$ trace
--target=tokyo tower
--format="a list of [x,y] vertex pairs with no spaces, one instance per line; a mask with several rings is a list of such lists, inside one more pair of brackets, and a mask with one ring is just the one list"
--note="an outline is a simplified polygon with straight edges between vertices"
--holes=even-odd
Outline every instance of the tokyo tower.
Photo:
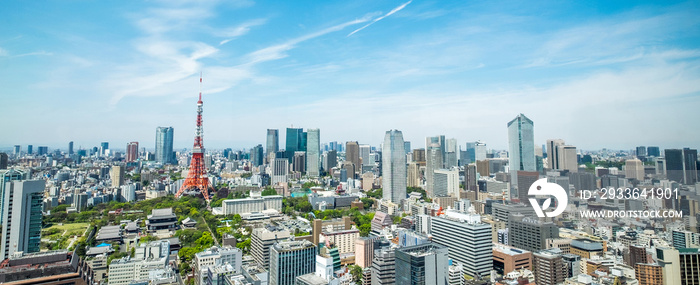
[[200,73],[200,85],[199,100],[197,103],[197,113],[196,128],[191,165],[187,177],[175,196],[178,198],[187,190],[196,190],[200,191],[207,202],[210,202],[209,191],[209,187],[210,187],[204,160],[203,134],[202,117],[203,105],[201,88],[202,82],[202,78]]

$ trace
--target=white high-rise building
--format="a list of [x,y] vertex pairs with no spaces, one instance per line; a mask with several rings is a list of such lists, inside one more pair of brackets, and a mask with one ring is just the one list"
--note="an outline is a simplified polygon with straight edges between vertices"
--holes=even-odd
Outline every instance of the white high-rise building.
[[547,141],[547,160],[549,169],[558,170],[567,170],[570,172],[578,172],[578,160],[576,146],[566,145],[565,144],[564,140],[558,139],[551,139]]
[[478,141],[474,143],[474,152],[475,160],[474,162],[487,159],[487,150],[486,145],[487,144],[482,141]]
[[135,254],[133,258],[127,256],[121,259],[114,259],[109,266],[109,274],[108,285],[125,285],[130,284],[136,280],[145,281],[160,278],[157,276],[173,276],[172,269],[168,266],[170,253],[170,242],[167,240],[160,240],[151,242],[146,244],[142,244],[135,248]]
[[463,265],[463,273],[476,277],[477,275],[484,276],[488,275],[493,266],[492,254],[492,225],[481,222],[481,217],[477,214],[473,214],[473,207],[468,214],[460,213],[453,210],[447,210],[446,214],[439,217],[430,217],[430,231],[433,237],[432,242],[445,246],[449,249],[449,257],[455,261]]
[[457,140],[453,138],[451,139],[446,139],[445,143],[446,143],[445,151],[444,164],[444,168],[448,169],[454,167],[458,166],[458,151]]
[[285,158],[276,158],[273,162],[272,173],[271,181],[273,185],[279,183],[287,183],[287,175],[289,172],[289,163],[287,159]]
[[644,165],[639,159],[635,158],[634,159],[626,160],[625,165],[625,170],[626,178],[629,179],[644,180]]
[[386,132],[384,143],[382,146],[382,159],[383,193],[383,199],[399,204],[406,198],[406,176],[407,172],[406,165],[406,159],[404,147],[404,139],[401,131],[395,130],[391,130]]
[[306,171],[308,176],[313,177],[319,177],[320,146],[320,129],[307,129],[307,152],[306,156],[307,160],[306,165]]
[[370,145],[365,144],[359,145],[359,154],[362,161],[361,165],[366,166],[374,165],[374,159],[371,159],[370,155],[371,151],[371,149]]
[[205,278],[206,279],[209,267],[214,267],[228,264],[232,266],[233,270],[236,274],[241,273],[242,259],[242,253],[240,249],[228,246],[224,247],[213,246],[213,247],[195,254],[193,261],[192,260],[194,266],[193,271],[195,275],[195,283],[199,285],[206,284]]
[[577,150],[575,146],[567,145],[559,146],[560,160],[560,166],[562,170],[567,170],[570,172],[578,172],[578,163]]
[[434,183],[433,188],[433,196],[438,197],[450,196],[459,198],[459,171],[456,169],[452,170],[444,169],[439,169],[434,171],[434,175],[433,180]]

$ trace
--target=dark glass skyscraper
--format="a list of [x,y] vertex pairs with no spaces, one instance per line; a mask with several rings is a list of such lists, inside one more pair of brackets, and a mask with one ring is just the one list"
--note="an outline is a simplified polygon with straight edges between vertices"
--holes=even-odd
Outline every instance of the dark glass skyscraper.
[[698,181],[697,164],[697,150],[695,149],[683,148],[685,149],[666,149],[665,152],[666,166],[667,178],[680,183],[689,185],[694,184]]
[[[305,151],[306,146],[305,145],[305,134],[302,128],[286,128],[286,142],[285,149],[289,162],[291,163],[293,158],[296,151]],[[304,145],[302,149],[302,140]]]
[[659,147],[655,146],[650,146],[648,147],[647,148],[647,155],[653,157],[659,157],[660,155],[660,151]]
[[263,148],[261,144],[258,144],[258,145],[252,148],[251,151],[250,156],[250,160],[254,167],[255,166],[259,166],[263,164]]

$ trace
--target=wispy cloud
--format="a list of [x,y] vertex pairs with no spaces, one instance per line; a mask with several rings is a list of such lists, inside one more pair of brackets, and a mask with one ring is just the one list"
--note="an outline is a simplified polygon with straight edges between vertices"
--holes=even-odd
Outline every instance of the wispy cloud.
[[248,33],[252,27],[265,24],[266,19],[256,19],[244,23],[238,26],[221,30],[214,33],[215,36],[226,38],[219,43],[219,45],[223,45],[238,37],[239,37]]
[[411,0],[395,8],[386,14],[382,16],[375,19],[369,23],[353,31],[347,35],[348,37],[362,30],[379,21],[403,9],[409,4],[413,1]]
[[329,33],[339,31],[347,27],[369,21],[369,17],[364,17],[362,18],[346,22],[312,33],[307,34],[293,39],[281,44],[275,45],[252,52],[247,57],[247,64],[252,64],[274,60],[275,60],[287,57],[286,51],[293,49],[299,43],[325,35]]
[[30,56],[51,56],[54,54],[51,52],[41,51],[31,52],[19,54],[11,54],[6,50],[0,47],[0,57],[15,58]]

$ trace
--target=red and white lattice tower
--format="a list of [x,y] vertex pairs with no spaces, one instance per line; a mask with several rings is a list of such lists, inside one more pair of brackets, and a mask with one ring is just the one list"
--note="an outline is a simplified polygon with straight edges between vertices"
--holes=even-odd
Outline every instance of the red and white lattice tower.
[[201,89],[202,79],[200,74],[200,85],[199,100],[197,103],[197,114],[196,129],[191,163],[187,178],[176,194],[177,199],[186,191],[191,190],[197,190],[201,192],[206,201],[210,201],[209,192],[210,187],[204,160],[203,133],[202,118],[203,105]]

